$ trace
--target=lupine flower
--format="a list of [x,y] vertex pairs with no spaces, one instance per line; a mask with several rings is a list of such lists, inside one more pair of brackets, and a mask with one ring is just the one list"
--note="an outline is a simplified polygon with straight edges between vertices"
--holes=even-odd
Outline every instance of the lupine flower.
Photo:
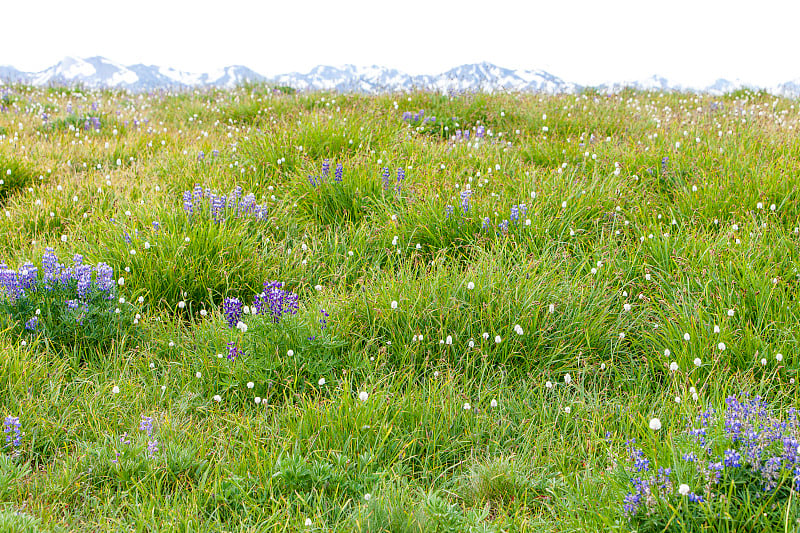
[[383,167],[382,170],[382,175],[384,190],[388,191],[390,187],[390,171],[388,167]]
[[229,328],[234,328],[242,316],[243,310],[243,303],[237,298],[225,298],[223,305],[223,311],[226,317],[226,320]]
[[329,176],[330,164],[330,160],[328,159],[324,159],[322,165],[321,182],[324,182]]
[[462,209],[465,214],[469,211],[469,203],[471,195],[473,191],[470,189],[465,189],[460,192],[461,204]]
[[343,174],[343,166],[341,163],[337,163],[335,171],[335,174],[334,181],[340,183],[342,182]]
[[153,424],[153,418],[145,415],[141,415],[141,420],[139,429],[147,434],[148,437],[152,436]]
[[397,170],[397,184],[396,189],[398,194],[400,194],[402,183],[404,181],[405,177],[405,172],[403,168],[399,167]]
[[38,328],[39,322],[38,316],[34,316],[25,323],[25,329],[29,331],[34,331]]
[[20,428],[21,426],[19,418],[14,416],[9,415],[4,418],[5,447],[9,447],[13,450],[21,445],[21,432]]
[[235,361],[238,356],[242,355],[242,352],[240,352],[237,343],[232,341],[227,344],[228,350],[227,358],[232,361]]

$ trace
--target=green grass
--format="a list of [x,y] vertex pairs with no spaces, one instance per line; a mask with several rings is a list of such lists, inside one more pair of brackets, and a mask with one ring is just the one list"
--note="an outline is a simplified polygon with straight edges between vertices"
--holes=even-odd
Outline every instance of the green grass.
[[[730,496],[701,506],[678,498],[650,501],[651,514],[629,521],[622,501],[631,488],[626,443],[633,438],[655,466],[675,465],[672,480],[711,497],[679,455],[691,443],[683,430],[705,408],[723,409],[727,396],[759,393],[781,417],[798,406],[800,242],[798,103],[750,91],[716,98],[685,93],[436,95],[299,94],[255,86],[137,98],[124,93],[14,87],[3,99],[11,111],[0,116],[0,260],[10,268],[39,261],[46,246],[65,259],[77,253],[112,266],[135,322],[122,331],[94,330],[91,354],[64,349],[22,331],[22,319],[0,317],[0,416],[21,419],[20,447],[0,447],[0,531],[124,530],[215,531],[785,531],[797,529],[798,499],[789,474],[771,499],[749,499],[759,480],[733,476],[713,490]],[[266,316],[242,315],[247,331],[228,328],[222,308],[225,297],[239,297],[248,307],[271,279],[299,295],[299,311],[275,323]],[[227,196],[237,185],[267,207],[264,220],[184,212],[182,194],[197,185]],[[422,111],[436,123],[408,123],[401,114]],[[311,185],[326,158],[331,162],[328,181]],[[101,129],[83,129],[87,116],[99,117]],[[471,130],[470,140],[453,140],[455,129]],[[153,418],[152,435],[139,428],[144,416]],[[382,168],[391,169],[391,188],[383,189]],[[399,166],[406,171],[399,193],[394,180]],[[227,357],[230,342],[243,352],[233,361]],[[462,190],[470,188],[469,209],[462,209]],[[664,424],[657,433],[647,427],[654,416]],[[337,163],[343,165],[343,180],[332,180]]]

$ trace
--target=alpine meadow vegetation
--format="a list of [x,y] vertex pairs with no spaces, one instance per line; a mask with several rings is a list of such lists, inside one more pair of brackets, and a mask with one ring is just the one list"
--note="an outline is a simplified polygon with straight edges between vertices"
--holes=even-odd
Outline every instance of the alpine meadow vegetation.
[[721,96],[650,92],[383,94],[300,93],[266,86],[143,93],[7,85],[0,88],[0,484],[0,531],[358,531],[369,532],[676,531],[796,531],[800,525],[800,394],[797,383],[800,360],[800,103],[750,90]]

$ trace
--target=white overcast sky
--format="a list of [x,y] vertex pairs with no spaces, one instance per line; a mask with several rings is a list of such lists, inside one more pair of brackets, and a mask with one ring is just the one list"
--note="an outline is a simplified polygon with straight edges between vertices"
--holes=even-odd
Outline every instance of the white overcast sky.
[[124,64],[141,63],[163,65],[191,71],[207,71],[231,64],[243,64],[266,76],[291,71],[305,72],[316,65],[378,65],[397,68],[411,74],[435,74],[461,64],[488,61],[507,68],[543,69],[568,81],[586,84],[638,79],[657,74],[683,84],[707,84],[720,77],[764,85],[800,78],[800,0],[762,0],[750,2],[711,0],[549,0],[490,0],[474,1],[400,0],[309,0],[255,1],[235,0],[199,1],[171,0],[7,0],[0,11],[0,65],[11,65],[26,71],[42,70],[66,56],[88,57],[99,55]]

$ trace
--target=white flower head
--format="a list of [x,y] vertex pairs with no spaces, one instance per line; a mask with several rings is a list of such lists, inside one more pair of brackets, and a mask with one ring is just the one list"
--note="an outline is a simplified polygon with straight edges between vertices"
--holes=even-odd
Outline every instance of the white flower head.
[[661,421],[657,418],[652,418],[649,423],[649,428],[654,431],[657,431],[661,429],[662,425]]
[[690,489],[689,485],[685,484],[680,484],[679,486],[678,493],[684,496],[689,495]]
[[362,402],[366,402],[369,396],[369,394],[365,391],[361,391],[358,396],[359,398]]

